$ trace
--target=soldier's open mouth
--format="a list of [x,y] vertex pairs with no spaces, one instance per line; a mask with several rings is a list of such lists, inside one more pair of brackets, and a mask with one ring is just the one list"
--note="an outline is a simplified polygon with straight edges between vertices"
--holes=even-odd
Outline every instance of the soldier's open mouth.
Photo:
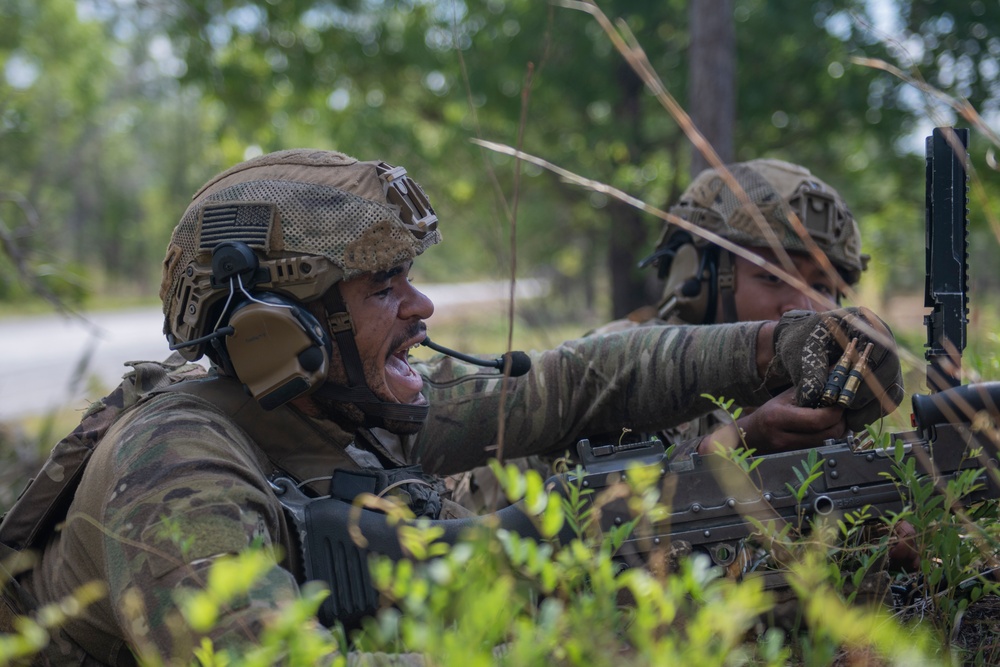
[[407,345],[388,355],[385,364],[385,381],[391,393],[402,403],[410,403],[422,398],[420,391],[423,385],[423,378],[413,370],[408,361],[408,354],[412,345]]

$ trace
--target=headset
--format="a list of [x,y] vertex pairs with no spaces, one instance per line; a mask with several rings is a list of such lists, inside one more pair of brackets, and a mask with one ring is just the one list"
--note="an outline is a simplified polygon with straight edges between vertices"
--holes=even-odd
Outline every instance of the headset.
[[262,282],[270,282],[269,269],[260,267],[259,258],[248,245],[242,242],[222,242],[212,250],[212,286],[218,289],[229,288],[229,295],[219,313],[214,331],[204,336],[172,347],[176,349],[208,342],[223,369],[240,380],[248,391],[264,409],[269,410],[317,389],[327,378],[332,348],[331,339],[315,317],[298,303],[275,292],[252,293],[253,286]]
[[690,233],[682,230],[674,233],[660,249],[640,262],[639,267],[644,268],[655,263],[658,271],[658,277],[665,282],[662,298],[658,306],[658,316],[663,320],[675,315],[685,322],[696,324],[711,324],[716,322],[719,301],[722,297],[725,321],[735,321],[735,307],[731,302],[735,283],[730,253],[713,244],[698,248]]

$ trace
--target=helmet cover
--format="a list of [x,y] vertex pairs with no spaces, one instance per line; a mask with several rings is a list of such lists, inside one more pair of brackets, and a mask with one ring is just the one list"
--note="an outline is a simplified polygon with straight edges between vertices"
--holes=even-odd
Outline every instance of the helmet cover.
[[[795,214],[817,246],[824,252],[849,285],[856,283],[867,266],[868,256],[861,254],[861,240],[858,224],[839,193],[804,167],[776,159],[760,159],[726,166],[745,192],[752,206],[759,211],[773,236],[782,247],[790,251],[810,252],[792,221],[791,213]],[[701,171],[669,212],[744,247],[770,247],[774,243],[754,218],[754,213],[730,187],[718,170],[712,168]],[[657,246],[658,250],[664,247],[672,235],[681,229],[668,222]],[[695,239],[696,245],[706,245],[706,241]]]
[[[229,296],[229,283],[217,284],[212,275],[212,251],[222,242],[241,242],[249,246],[261,260],[262,274],[254,289],[283,292],[301,302],[318,298],[337,282],[370,272],[384,271],[412,259],[441,240],[436,216],[420,186],[406,176],[405,169],[380,162],[362,162],[341,153],[297,148],[264,155],[238,164],[213,178],[198,191],[173,232],[164,262],[160,293],[165,317],[164,332],[174,344],[204,336],[221,298]],[[203,352],[204,344],[180,349],[186,358],[197,359]]]

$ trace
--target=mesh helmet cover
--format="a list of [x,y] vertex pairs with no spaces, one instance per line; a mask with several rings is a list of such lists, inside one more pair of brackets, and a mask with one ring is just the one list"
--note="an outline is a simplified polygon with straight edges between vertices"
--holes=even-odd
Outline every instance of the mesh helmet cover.
[[[861,254],[861,240],[858,225],[843,199],[833,188],[811,174],[809,169],[780,160],[761,159],[726,166],[746,193],[754,208],[758,209],[780,245],[790,251],[808,252],[809,248],[795,229],[790,213],[794,212],[817,245],[840,271],[849,284],[856,283],[866,266],[868,257]],[[715,169],[707,169],[696,177],[669,212],[742,246],[751,247],[768,247],[772,243],[754,219],[752,210],[746,206]],[[681,228],[667,223],[657,248],[661,247]],[[703,245],[707,242],[695,238],[696,244]]]
[[[412,259],[441,240],[434,214],[418,184],[404,176],[406,171],[376,162],[362,162],[338,152],[299,149],[267,154],[235,166],[211,179],[195,196],[173,233],[164,262],[160,293],[165,317],[164,333],[179,342],[203,335],[211,307],[229,292],[211,283],[211,254],[217,244],[227,241],[241,241],[263,256],[271,271],[271,282],[257,285],[258,289],[283,291],[304,302],[320,297],[333,283],[369,272],[384,271]],[[416,221],[413,206],[399,207],[401,190],[405,200],[420,199],[416,209],[427,215]],[[200,347],[181,351],[191,359],[201,355]]]

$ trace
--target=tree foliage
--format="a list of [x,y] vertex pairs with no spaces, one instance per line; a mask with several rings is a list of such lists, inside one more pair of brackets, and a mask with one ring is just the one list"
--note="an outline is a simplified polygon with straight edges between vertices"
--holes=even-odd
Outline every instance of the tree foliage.
[[[528,0],[352,0],[348,2],[241,0],[35,2],[12,0],[1,7],[0,170],[7,190],[21,193],[38,211],[44,227],[25,240],[39,264],[75,262],[150,289],[168,232],[188,197],[209,174],[256,153],[306,144],[404,165],[431,193],[448,241],[418,267],[429,280],[507,276],[511,262],[511,224],[516,211],[518,274],[548,273],[571,304],[622,314],[653,297],[652,278],[634,267],[654,244],[660,222],[636,211],[474,146],[472,136],[510,144],[664,207],[687,185],[691,149],[676,120],[648,93],[592,17],[577,4]],[[887,71],[860,64],[858,58],[885,59],[988,112],[995,110],[998,39],[992,33],[1000,8],[978,1],[957,7],[927,0],[886,4],[892,21],[877,20],[863,0],[734,0],[737,70],[735,146],[737,159],[771,156],[801,162],[841,190],[862,221],[867,249],[874,257],[872,278],[895,289],[919,289],[921,276],[881,256],[921,250],[922,162],[916,137],[933,123],[954,122],[954,114],[936,104],[932,116],[917,90]],[[610,0],[597,3],[641,43],[668,90],[687,104],[688,4],[680,0],[646,3]],[[0,219],[13,230],[25,225],[18,211],[4,205]],[[985,173],[985,148],[974,147],[974,159]]]

